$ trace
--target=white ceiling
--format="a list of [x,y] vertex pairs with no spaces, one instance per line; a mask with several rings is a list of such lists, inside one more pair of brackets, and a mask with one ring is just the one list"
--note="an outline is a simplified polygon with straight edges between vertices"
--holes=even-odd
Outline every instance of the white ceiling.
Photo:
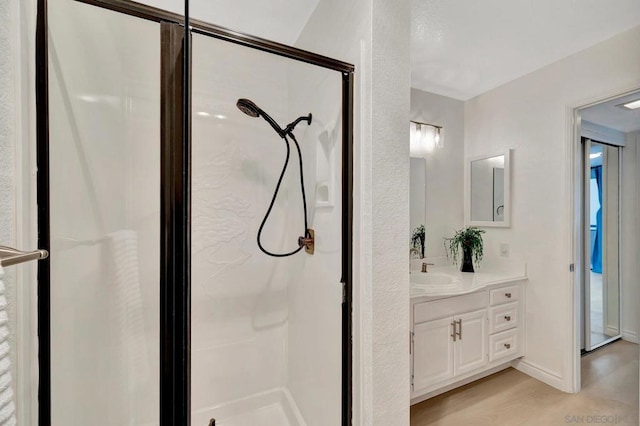
[[627,133],[640,130],[640,109],[630,110],[619,105],[640,99],[640,91],[632,94],[595,105],[580,111],[581,119]]
[[[412,0],[411,37],[412,87],[461,100],[469,99],[586,48],[640,24],[640,0]],[[191,17],[246,33],[291,45],[295,43],[320,0],[190,0]],[[137,0],[143,3],[182,14],[184,10],[184,0]]]
[[462,100],[471,98],[593,45],[640,24],[640,0],[412,0],[411,46],[412,78],[412,87],[434,93]]

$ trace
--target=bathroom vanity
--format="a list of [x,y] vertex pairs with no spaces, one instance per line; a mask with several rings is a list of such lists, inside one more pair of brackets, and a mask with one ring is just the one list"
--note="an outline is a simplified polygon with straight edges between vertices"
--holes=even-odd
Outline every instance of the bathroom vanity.
[[461,273],[454,267],[433,268],[427,273],[411,271],[411,332],[410,339],[411,367],[411,403],[414,404],[510,366],[512,361],[524,355],[524,318],[526,270],[524,265],[498,262],[484,266],[477,273]]

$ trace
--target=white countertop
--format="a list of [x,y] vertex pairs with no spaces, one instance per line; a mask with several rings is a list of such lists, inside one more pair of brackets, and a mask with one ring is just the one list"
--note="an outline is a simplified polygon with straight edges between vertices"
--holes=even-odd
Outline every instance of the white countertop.
[[484,260],[474,273],[464,273],[459,271],[459,266],[451,266],[431,267],[427,273],[423,273],[419,270],[411,270],[410,277],[410,298],[437,298],[464,294],[474,292],[490,286],[526,279],[526,263],[504,259],[494,259],[492,260]]

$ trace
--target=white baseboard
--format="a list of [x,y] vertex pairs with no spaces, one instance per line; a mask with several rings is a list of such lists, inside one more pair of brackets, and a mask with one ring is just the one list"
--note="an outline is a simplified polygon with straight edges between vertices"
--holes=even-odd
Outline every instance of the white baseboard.
[[638,339],[638,335],[636,332],[624,331],[622,333],[622,339],[629,342],[633,343],[640,344],[639,337]]
[[619,329],[614,327],[607,326],[605,335],[606,334],[608,336],[616,336],[620,334]]
[[514,368],[532,377],[564,392],[570,392],[565,387],[564,381],[562,377],[544,368],[525,360],[515,360],[512,364]]

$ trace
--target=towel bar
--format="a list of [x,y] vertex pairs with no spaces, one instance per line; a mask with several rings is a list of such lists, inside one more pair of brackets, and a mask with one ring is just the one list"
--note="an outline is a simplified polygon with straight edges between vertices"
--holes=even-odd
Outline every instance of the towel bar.
[[17,250],[17,249],[5,246],[0,246],[0,266],[10,266],[34,260],[44,259],[48,257],[49,253],[45,250],[37,250],[28,252]]

